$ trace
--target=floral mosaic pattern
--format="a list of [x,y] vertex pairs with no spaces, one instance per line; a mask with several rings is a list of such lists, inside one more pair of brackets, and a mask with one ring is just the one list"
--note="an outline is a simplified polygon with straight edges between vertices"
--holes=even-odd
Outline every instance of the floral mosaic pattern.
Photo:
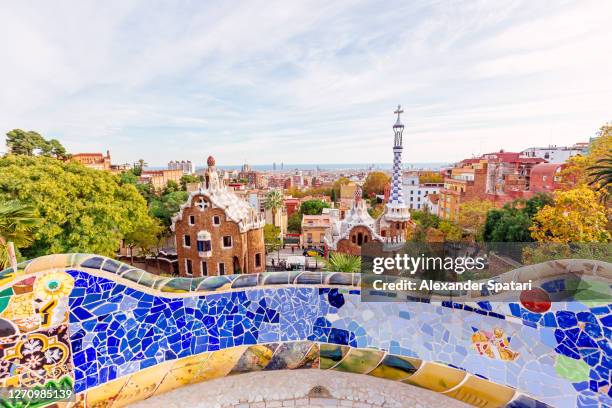
[[[334,273],[307,273],[293,272],[191,279],[157,277],[106,258],[74,254],[41,258],[0,273],[0,380],[6,386],[48,384],[66,379],[72,381],[81,401],[113,401],[115,407],[193,382],[251,371],[306,368],[329,369],[376,376],[431,389],[460,400],[485,401],[485,406],[532,407],[611,406],[610,371],[612,367],[612,304],[584,300],[554,303],[546,313],[533,313],[518,303],[452,302],[365,303],[361,299],[358,275]],[[596,268],[583,261],[582,266],[603,274],[610,265],[597,264]],[[545,290],[553,292],[564,283],[552,281]]]

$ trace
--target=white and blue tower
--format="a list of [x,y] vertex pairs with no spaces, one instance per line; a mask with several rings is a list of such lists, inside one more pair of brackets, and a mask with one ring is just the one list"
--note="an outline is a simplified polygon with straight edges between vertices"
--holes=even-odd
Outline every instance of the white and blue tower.
[[403,194],[402,177],[402,166],[403,136],[404,126],[401,121],[400,116],[403,112],[399,104],[394,112],[397,116],[397,120],[393,126],[394,138],[393,152],[394,156],[393,161],[393,170],[391,182],[391,189],[389,199],[383,219],[385,222],[381,223],[381,233],[383,228],[385,231],[384,236],[396,240],[402,241],[405,239],[406,231],[410,217],[409,209],[404,200]]

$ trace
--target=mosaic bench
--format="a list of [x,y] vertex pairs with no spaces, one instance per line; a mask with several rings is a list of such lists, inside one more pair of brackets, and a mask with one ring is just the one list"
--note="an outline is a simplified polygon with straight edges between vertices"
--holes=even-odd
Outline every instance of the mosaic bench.
[[[360,274],[308,272],[282,272],[189,279],[160,277],[107,258],[83,253],[42,257],[19,265],[17,272],[10,269],[0,272],[0,379],[2,387],[33,387],[43,389],[74,389],[77,399],[66,406],[121,406],[189,384],[230,375],[263,370],[308,369],[334,370],[383,378],[429,389],[480,407],[611,406],[610,371],[612,367],[612,305],[588,300],[553,303],[546,313],[533,313],[518,303],[493,303],[485,301],[445,302],[366,303],[360,300]],[[567,260],[531,266],[546,271],[577,269],[590,273],[609,288],[611,265],[599,261]],[[38,399],[21,406],[54,406],[54,399]],[[0,401],[1,406],[11,406],[9,400]]]

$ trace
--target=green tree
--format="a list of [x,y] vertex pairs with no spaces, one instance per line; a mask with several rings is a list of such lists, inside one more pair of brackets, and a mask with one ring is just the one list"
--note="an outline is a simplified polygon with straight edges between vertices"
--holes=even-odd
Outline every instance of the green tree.
[[288,219],[288,223],[287,228],[289,232],[296,233],[300,233],[301,231],[302,214],[299,212],[294,212]]
[[266,224],[264,227],[264,241],[267,252],[273,252],[281,248],[282,244],[282,240],[280,234],[280,228],[270,224]]
[[533,242],[529,229],[532,224],[532,218],[543,206],[553,204],[551,196],[543,193],[539,193],[527,200],[519,199],[507,204],[502,209],[493,209],[488,212],[483,228],[483,239],[487,242]]
[[154,196],[151,199],[149,206],[149,210],[151,215],[159,220],[160,220],[162,226],[166,228],[166,233],[171,224],[171,218],[180,210],[180,206],[188,200],[189,193],[182,191],[170,192],[172,193],[165,194],[160,197]]
[[68,158],[69,156],[66,150],[62,144],[56,139],[52,139],[45,142],[41,147],[41,155],[52,157],[62,160]]
[[[552,205],[554,202],[553,198],[551,195],[544,193],[536,193],[533,197],[524,202],[524,211],[531,219],[543,206],[547,205]],[[523,202],[521,199],[517,201],[520,206]]]
[[279,190],[270,190],[266,195],[264,201],[264,209],[272,211],[272,217],[273,225],[276,226],[276,215],[278,211],[282,208],[283,204],[283,193]]
[[0,271],[8,266],[15,268],[17,263],[15,250],[30,245],[34,239],[33,235],[36,227],[40,224],[40,220],[33,206],[23,204],[15,200],[9,201],[0,201]]
[[64,159],[68,157],[66,150],[59,141],[55,139],[47,140],[42,137],[39,133],[32,131],[24,131],[20,129],[13,129],[6,134],[7,138],[6,143],[11,154],[31,156],[38,154],[59,159]]
[[138,183],[138,176],[135,174],[133,169],[126,171],[118,175],[120,184],[122,185],[127,184],[137,185]]
[[163,195],[173,193],[181,190],[179,184],[172,180],[169,180],[166,185],[166,186],[163,191]]
[[300,213],[303,215],[321,215],[324,208],[329,208],[330,206],[326,201],[315,199],[311,199],[313,200],[308,200],[301,203],[300,208]]
[[325,270],[329,271],[338,272],[357,273],[361,271],[361,257],[353,255],[338,252],[334,252],[330,254],[329,259],[325,263]]
[[131,263],[133,264],[134,249],[136,248],[140,250],[140,255],[146,255],[152,252],[151,249],[155,247],[159,242],[159,238],[164,229],[158,220],[150,217],[147,218],[147,219],[140,223],[131,231],[126,234],[124,239],[126,245],[130,250]]
[[330,198],[333,203],[336,203],[338,201],[337,194],[335,189],[331,189],[330,194]]
[[366,178],[363,187],[363,192],[365,197],[369,197],[376,194],[383,194],[385,186],[389,183],[390,179],[388,175],[383,172],[376,172],[370,172]]
[[180,185],[182,190],[187,191],[187,184],[194,183],[198,183],[202,181],[200,177],[195,175],[187,174],[183,176],[182,176],[180,180]]
[[77,163],[68,163],[45,157],[29,157],[8,155],[0,159],[0,200],[10,200],[15,199],[33,206],[44,221],[35,232],[33,242],[27,247],[23,248],[22,253],[29,258],[55,253],[80,252],[96,253],[107,256],[113,256],[120,245],[122,239],[141,225],[150,221],[145,200],[133,185],[120,185],[117,177],[107,172],[89,169]]
[[493,201],[476,199],[460,203],[458,222],[458,225],[472,237],[475,239],[482,239],[482,231],[489,211],[495,208]]
[[446,220],[440,220],[439,224],[437,229],[443,233],[444,233],[445,240],[450,241],[455,241],[455,242],[459,241],[463,238],[462,234],[462,230],[455,224],[450,221]]
[[415,242],[427,242],[427,234],[430,229],[437,229],[440,222],[440,218],[427,210],[423,211],[415,210],[411,211],[411,217],[412,221],[417,225],[412,233],[411,240]]
[[133,171],[137,176],[141,176],[143,171],[146,166],[148,166],[148,163],[145,162],[144,159],[139,159],[133,166]]

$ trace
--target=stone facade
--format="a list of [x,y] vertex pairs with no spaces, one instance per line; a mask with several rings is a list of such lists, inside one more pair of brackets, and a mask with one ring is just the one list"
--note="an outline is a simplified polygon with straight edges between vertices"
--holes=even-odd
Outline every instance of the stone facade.
[[110,153],[108,150],[104,156],[102,153],[79,153],[75,154],[70,157],[70,161],[78,162],[91,169],[109,171],[111,170],[111,158]]
[[179,271],[181,276],[207,276],[262,272],[265,268],[265,251],[263,231],[264,220],[247,202],[239,198],[219,181],[214,165],[214,160],[209,160],[209,167],[205,176],[205,183],[191,193],[187,202],[173,219],[172,228],[175,232]]
[[361,254],[361,246],[373,240],[373,235],[371,229],[362,225],[358,225],[350,229],[349,233],[347,238],[342,239],[338,242],[336,250],[339,252],[346,253],[353,255],[360,256]]

